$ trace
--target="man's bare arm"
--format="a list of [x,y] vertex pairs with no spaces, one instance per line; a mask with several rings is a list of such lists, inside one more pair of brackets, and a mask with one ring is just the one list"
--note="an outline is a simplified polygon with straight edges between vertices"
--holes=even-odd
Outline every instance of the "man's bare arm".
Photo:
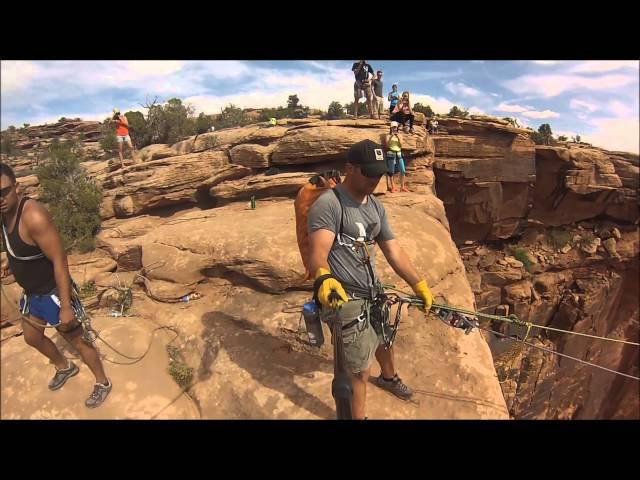
[[324,268],[329,270],[328,260],[328,256],[334,241],[335,235],[332,231],[324,229],[319,229],[309,235],[310,256],[309,263],[310,274],[314,277],[319,268]]

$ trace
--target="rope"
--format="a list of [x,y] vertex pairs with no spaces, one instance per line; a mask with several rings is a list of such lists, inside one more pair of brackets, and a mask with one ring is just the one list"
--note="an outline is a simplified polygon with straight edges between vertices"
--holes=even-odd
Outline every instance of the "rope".
[[[498,315],[494,315],[465,309],[442,304],[433,303],[432,308],[448,310],[473,316],[510,323],[527,327],[527,337],[531,328],[535,328],[584,337],[601,340],[619,343],[636,346],[640,346],[640,343],[624,340],[565,330],[532,323],[519,320],[514,314],[507,317]],[[390,285],[384,285],[385,288],[407,295],[409,300],[405,303],[416,305],[422,305],[423,301],[414,295],[411,295]]]
[[511,315],[508,317],[496,315],[485,314],[480,312],[476,312],[460,308],[433,303],[433,308],[440,308],[470,315],[487,318],[523,326],[527,326],[527,336],[530,328],[535,328],[553,331],[561,333],[586,337],[601,340],[625,344],[629,345],[640,346],[640,343],[606,337],[571,331],[540,325],[529,322],[519,320],[515,315]]
[[[523,340],[518,340],[499,332],[481,326],[476,322],[475,327],[503,338],[506,338],[521,345],[525,345],[534,348],[566,358],[618,375],[638,381],[640,381],[640,377],[638,377],[611,369],[606,367],[543,347],[538,346],[526,341],[529,335],[531,329],[538,326],[529,322],[519,321],[515,315],[507,317],[485,314],[455,307],[433,303],[432,308],[442,309],[471,315],[507,321],[515,324],[527,326],[527,330]],[[410,305],[424,305],[424,302],[415,296],[402,297],[398,296],[399,303],[406,303]],[[590,336],[599,339],[616,341],[634,345],[638,345],[637,343],[612,339],[604,337]],[[564,333],[577,333],[564,330],[556,329]]]
[[147,355],[151,348],[156,331],[162,330],[164,329],[172,331],[176,335],[169,343],[169,344],[179,337],[179,333],[172,327],[168,326],[162,326],[154,328],[151,333],[151,338],[145,351],[142,355],[136,357],[132,357],[125,354],[119,351],[98,334],[99,333],[92,328],[92,332],[96,334],[96,339],[98,339],[102,342],[113,351],[117,354],[125,358],[132,360],[134,361],[129,362],[120,362],[106,358],[106,356],[104,360],[110,363],[120,365],[132,365],[139,362]]
[[[117,354],[125,358],[132,360],[132,362],[118,362],[105,357],[104,360],[112,364],[125,365],[132,365],[142,360],[148,353],[153,343],[153,339],[156,331],[164,329],[173,331],[177,336],[168,343],[172,343],[180,335],[173,327],[167,326],[156,327],[151,333],[151,339],[145,351],[141,356],[135,357],[129,356],[121,352],[110,344],[92,327],[88,316],[84,310],[77,320],[82,323],[85,331],[83,338],[87,339],[91,343],[95,344],[97,338]],[[35,327],[40,328],[55,328],[59,325],[52,326],[48,325],[42,325],[35,322],[21,312],[17,307],[8,297],[1,284],[0,290],[9,303],[17,310],[23,320]],[[15,335],[5,338],[3,341],[19,335]],[[90,334],[96,335],[92,339]]]
[[640,377],[638,377],[611,369],[565,354],[543,347],[530,343],[524,340],[520,341],[510,337],[502,333],[484,327],[478,326],[478,328],[496,335],[528,346],[534,348],[566,358],[568,358],[578,362],[584,364],[597,368],[638,381],[640,381]]

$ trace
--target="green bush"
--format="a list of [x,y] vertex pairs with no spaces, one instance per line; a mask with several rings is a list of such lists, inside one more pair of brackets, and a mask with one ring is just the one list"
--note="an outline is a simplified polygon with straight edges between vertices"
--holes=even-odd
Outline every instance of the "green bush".
[[527,250],[523,248],[514,248],[513,251],[513,257],[522,262],[527,272],[531,273],[532,268],[533,264],[529,258]]
[[428,105],[425,106],[420,103],[416,103],[413,107],[414,112],[419,112],[424,114],[427,118],[430,118],[434,116],[434,113],[430,106]]
[[222,108],[220,114],[214,119],[213,124],[216,130],[241,126],[251,123],[250,117],[240,108],[232,104],[230,104],[223,109]]
[[467,118],[469,114],[468,109],[465,108],[461,109],[457,106],[453,106],[450,110],[448,114],[449,117],[466,118]]
[[193,380],[194,370],[183,362],[180,358],[180,353],[178,348],[168,344],[167,349],[170,359],[168,371],[174,380],[181,388],[186,389],[192,384]]
[[60,142],[54,141],[49,149],[48,158],[40,163],[35,170],[40,182],[41,190],[40,200],[47,204],[66,248],[76,248],[83,252],[89,251],[94,248],[94,235],[100,225],[101,219],[99,212],[102,199],[101,189],[91,180],[87,177],[86,172],[80,164],[81,157],[77,143],[72,141]]
[[103,123],[101,129],[102,136],[99,141],[99,144],[103,151],[107,153],[112,155],[118,153],[118,146],[117,139],[115,133],[115,125],[111,119],[106,119]]
[[15,145],[15,141],[13,135],[9,132],[3,132],[0,136],[0,153],[6,154],[9,157],[15,156],[19,151]]
[[571,234],[563,229],[553,228],[547,231],[547,238],[549,245],[555,249],[555,250],[559,250],[566,245],[571,243]]
[[533,131],[528,134],[534,142],[538,145],[552,145],[555,143],[553,137],[551,128],[549,124],[545,123],[540,125],[537,132]]
[[262,122],[269,121],[270,118],[274,118],[279,119],[286,118],[288,114],[288,111],[286,107],[279,106],[275,108],[266,108],[262,109],[258,118],[258,121]]
[[146,121],[143,114],[138,111],[129,111],[125,113],[129,126],[130,135],[132,142],[136,149],[140,149],[150,144],[151,139],[147,131]]
[[345,118],[346,114],[343,106],[337,101],[334,101],[329,105],[326,117],[328,119],[340,119]]
[[97,293],[97,289],[95,284],[93,281],[89,281],[82,285],[79,289],[79,293],[81,298],[84,298],[89,297],[96,294]]
[[[363,103],[359,103],[358,110],[358,115],[361,116],[369,116],[368,103],[366,102]],[[343,107],[348,114],[355,115],[355,104],[354,102],[350,102]]]
[[195,134],[201,134],[205,133],[209,131],[210,127],[215,125],[215,121],[214,117],[210,115],[205,115],[202,111],[195,121]]

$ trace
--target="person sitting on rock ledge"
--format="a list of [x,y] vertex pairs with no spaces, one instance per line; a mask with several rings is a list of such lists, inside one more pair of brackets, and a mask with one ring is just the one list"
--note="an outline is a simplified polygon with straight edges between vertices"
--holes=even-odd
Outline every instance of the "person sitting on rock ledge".
[[[404,132],[414,134],[413,124],[414,120],[414,116],[413,111],[410,104],[410,96],[408,91],[404,91],[401,96],[400,100],[394,109],[392,115],[390,119],[397,122],[404,127]],[[409,126],[407,128],[406,124],[407,120],[409,122]]]
[[82,325],[77,318],[76,309],[72,292],[72,283],[63,243],[50,215],[40,203],[16,192],[16,175],[8,165],[0,162],[0,208],[3,242],[8,254],[7,261],[0,266],[0,277],[8,276],[10,271],[14,275],[16,282],[25,290],[19,306],[23,315],[22,325],[25,342],[48,358],[57,369],[47,388],[57,390],[64,386],[68,379],[78,374],[79,368],[74,362],[66,359],[50,338],[44,334],[44,327],[47,323],[56,327],[59,334],[76,350],[95,376],[96,380],[93,391],[85,402],[86,407],[93,408],[102,405],[112,389],[112,383],[106,376],[98,351],[92,344],[84,342]]

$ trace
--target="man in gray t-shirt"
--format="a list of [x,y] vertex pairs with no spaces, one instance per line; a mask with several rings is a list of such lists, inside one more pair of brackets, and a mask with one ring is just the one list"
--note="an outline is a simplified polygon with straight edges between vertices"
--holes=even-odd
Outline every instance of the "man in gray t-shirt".
[[377,119],[381,119],[381,114],[383,113],[385,100],[383,94],[383,83],[382,78],[384,73],[380,70],[376,72],[376,76],[372,82],[372,86],[374,94],[374,110],[377,115]]
[[[374,383],[404,399],[411,398],[412,392],[401,380],[395,370],[393,348],[385,349],[368,319],[367,310],[369,306],[371,287],[377,282],[375,270],[375,244],[377,244],[394,271],[408,283],[425,304],[425,312],[431,308],[432,296],[426,283],[417,273],[389,227],[384,207],[372,195],[382,176],[387,170],[382,146],[369,140],[364,140],[353,145],[347,155],[346,180],[335,188],[339,197],[332,191],[325,192],[311,207],[308,218],[309,244],[310,248],[309,267],[315,279],[315,295],[322,306],[323,313],[330,309],[337,309],[337,319],[342,326],[345,362],[350,374],[353,389],[352,410],[354,419],[365,419],[366,387],[372,362],[375,357],[381,366],[381,374]],[[364,260],[370,255],[370,268]]]
[[[370,287],[374,286],[374,279],[370,278],[370,273],[366,268],[362,268],[366,255],[363,248],[348,248],[357,240],[363,239],[367,241],[385,241],[392,240],[394,236],[389,226],[384,208],[380,202],[373,196],[369,197],[364,204],[356,201],[342,183],[335,187],[339,194],[343,205],[332,190],[324,193],[314,204],[310,210],[308,220],[308,226],[309,232],[314,232],[320,229],[325,229],[339,235],[341,221],[343,221],[343,228],[342,235],[336,239],[339,248],[333,248],[329,251],[328,264],[331,272],[340,279],[347,293],[352,294],[366,294]],[[373,244],[368,248],[371,258],[371,264],[375,272],[375,250]]]

